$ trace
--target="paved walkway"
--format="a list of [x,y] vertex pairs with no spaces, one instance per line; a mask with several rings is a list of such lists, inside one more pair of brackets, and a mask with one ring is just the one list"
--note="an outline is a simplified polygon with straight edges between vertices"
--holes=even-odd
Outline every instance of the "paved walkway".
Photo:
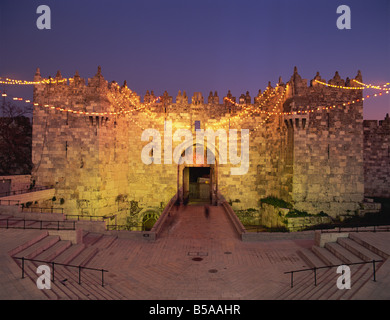
[[[282,274],[286,271],[300,269],[306,265],[296,252],[303,248],[309,248],[314,244],[314,240],[284,240],[261,242],[244,242],[240,241],[222,207],[211,207],[207,218],[202,205],[191,205],[179,209],[173,208],[168,226],[164,230],[161,236],[154,242],[129,239],[117,239],[98,251],[94,258],[88,263],[89,267],[105,268],[110,271],[105,276],[105,285],[118,291],[128,299],[140,300],[181,299],[196,299],[209,300],[220,299],[249,300],[276,299],[280,298],[279,294],[289,288],[291,276]],[[23,243],[39,236],[42,231],[6,229],[0,229],[0,299],[44,299],[45,297],[30,279],[21,279],[21,270],[9,256],[8,252]],[[390,286],[390,264],[386,263],[378,272],[378,282],[367,286],[360,297],[364,299],[368,294],[372,298],[387,298]],[[366,233],[361,235],[390,254],[390,232],[372,234]]]
[[302,266],[302,262],[296,253],[299,248],[312,245],[314,241],[283,241],[256,243],[244,243],[239,240],[222,207],[210,207],[210,214],[206,218],[203,206],[195,205],[181,208],[172,219],[171,223],[157,241],[152,243],[119,239],[109,248],[98,253],[91,263],[92,266],[103,266],[110,271],[107,282],[118,290],[122,290],[123,294],[130,299],[272,299],[279,290],[289,285],[289,277],[282,272]]

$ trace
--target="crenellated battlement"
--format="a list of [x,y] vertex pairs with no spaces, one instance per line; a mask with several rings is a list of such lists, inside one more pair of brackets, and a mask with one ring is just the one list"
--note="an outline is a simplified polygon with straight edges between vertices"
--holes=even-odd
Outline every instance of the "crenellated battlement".
[[[288,86],[285,99],[288,103],[284,106],[284,112],[304,111],[306,107],[332,102],[336,103],[361,98],[362,90],[355,89],[347,90],[341,90],[331,86],[352,87],[357,86],[348,78],[342,79],[337,71],[332,79],[327,82],[330,86],[326,86],[318,82],[327,83],[318,72],[310,82],[300,76],[296,66],[290,80],[285,84],[280,77],[275,88],[269,83],[263,93],[260,88],[257,94],[252,100],[249,90],[241,94],[238,99],[229,90],[221,101],[216,91],[210,93],[206,101],[201,93],[195,92],[190,100],[185,91],[179,91],[174,101],[172,96],[165,90],[159,97],[152,91],[147,90],[143,98],[143,103],[152,103],[166,107],[173,104],[185,106],[191,105],[207,105],[224,106],[231,109],[236,105],[249,105],[260,106],[274,92],[282,92]],[[84,98],[88,100],[98,99],[103,100],[113,94],[119,99],[129,99],[132,104],[142,103],[139,95],[128,88],[126,81],[121,87],[116,81],[109,82],[103,77],[100,65],[94,77],[86,79],[81,77],[77,71],[72,78],[63,78],[59,70],[55,77],[42,78],[39,67],[34,77],[34,82],[39,82],[34,87],[34,101],[42,104],[51,103],[61,103],[70,104],[64,97],[75,102]],[[355,79],[362,82],[362,76],[359,70]]]

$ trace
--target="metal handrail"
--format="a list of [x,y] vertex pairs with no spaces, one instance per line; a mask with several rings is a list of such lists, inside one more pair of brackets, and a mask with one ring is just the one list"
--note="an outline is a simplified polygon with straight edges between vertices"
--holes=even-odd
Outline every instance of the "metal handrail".
[[5,205],[2,203],[8,203],[8,206],[12,205],[10,204],[13,203],[15,205],[19,206],[21,202],[20,200],[10,200],[6,199],[6,200],[0,198],[0,205]]
[[[244,224],[245,229],[249,231],[250,230],[256,230],[257,233],[262,232],[268,233],[273,232],[278,232],[285,233],[296,232],[293,230],[302,231],[312,231],[310,230],[302,230],[302,228],[300,227],[291,227],[283,229],[280,226],[280,231],[279,231],[279,227],[276,227],[268,228],[262,225],[250,225]],[[272,231],[273,229],[278,231]],[[272,230],[267,230],[267,229],[271,229]],[[261,230],[263,231],[258,231]]]
[[[73,219],[68,219],[68,217],[77,217],[77,221],[83,220],[87,220],[92,221],[93,219],[97,219],[97,220],[101,219],[101,221],[105,221],[103,220],[108,219],[111,217],[103,216],[96,216],[88,215],[70,214],[65,214],[65,219],[67,220],[71,220]],[[86,219],[83,219],[84,217]],[[82,219],[80,219],[81,217]]]
[[[76,230],[75,225],[75,221],[68,221],[70,222],[72,223],[72,227],[65,227],[60,225],[60,223],[63,223],[68,222],[63,220],[50,221],[52,220],[43,220],[23,219],[11,218],[7,218],[5,219],[1,219],[0,222],[5,221],[7,221],[5,225],[0,224],[0,228],[13,229],[29,229],[50,230]],[[30,225],[26,225],[26,223],[30,222],[35,223],[39,222],[39,227],[34,227]],[[11,222],[9,221],[17,223],[19,222],[23,222],[23,226],[19,226],[8,223]],[[53,224],[57,224],[57,226],[49,227],[51,226],[44,226],[43,223],[47,223],[53,225]]]
[[[21,210],[23,212],[28,211],[26,212],[34,213],[45,213],[45,211],[49,211],[49,213],[59,213],[63,214],[64,208],[56,208],[50,207],[52,208],[36,207],[22,207]],[[34,210],[38,210],[36,211],[34,212]],[[57,211],[59,212],[56,212]]]
[[50,281],[54,282],[54,278],[55,270],[54,266],[57,265],[68,267],[78,268],[79,271],[78,284],[81,285],[81,270],[83,269],[87,270],[98,271],[102,273],[101,279],[102,287],[104,287],[104,272],[108,272],[108,270],[88,267],[83,266],[79,265],[75,265],[59,263],[51,261],[47,261],[35,259],[31,259],[23,257],[14,257],[14,259],[17,259],[22,260],[22,280],[24,277],[24,261],[30,261],[42,263],[51,264],[52,266],[52,280]]
[[[350,226],[346,225],[333,224],[328,227],[330,228],[324,228],[313,226],[295,226],[289,227],[284,231],[279,231],[286,233],[300,231],[319,231],[323,233],[337,232],[339,233],[347,231],[354,232],[390,232],[390,225],[384,224],[383,225],[379,224],[351,224]],[[259,225],[243,225],[247,230],[256,229],[257,232],[265,226]],[[270,232],[268,231],[262,231],[265,232]]]
[[[353,232],[389,232],[390,230],[390,226],[387,224],[351,224],[350,226],[346,225],[334,225],[332,229],[330,228],[321,228],[317,229],[313,228],[312,230],[318,230],[322,232],[322,233],[333,232],[337,231],[338,233],[343,232],[343,229],[352,229]],[[374,228],[372,229],[366,229],[368,228]]]
[[140,228],[142,232],[146,231],[145,228],[145,226],[141,224],[125,224],[121,225],[113,224],[111,225],[107,225],[106,228],[107,231],[115,231],[126,230],[131,231],[131,228]]
[[284,274],[286,274],[290,273],[291,275],[291,288],[293,288],[293,274],[299,272],[314,271],[314,284],[316,287],[317,283],[317,275],[316,271],[320,269],[338,267],[342,265],[347,265],[345,266],[364,264],[372,263],[373,265],[373,281],[376,282],[376,274],[375,263],[378,262],[384,262],[384,260],[370,260],[372,261],[367,261],[352,263],[346,263],[338,265],[329,265],[318,267],[309,268],[296,270],[284,272]]

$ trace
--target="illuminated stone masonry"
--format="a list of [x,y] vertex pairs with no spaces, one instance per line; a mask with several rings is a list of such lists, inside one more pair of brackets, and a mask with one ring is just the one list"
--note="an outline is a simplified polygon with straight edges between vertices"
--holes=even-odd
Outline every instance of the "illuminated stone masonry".
[[[343,90],[322,85],[314,80],[323,81],[318,73],[308,86],[307,79],[302,79],[296,68],[287,84],[280,79],[274,88],[271,84],[254,98],[247,92],[236,99],[229,91],[225,97],[219,97],[217,92],[211,92],[206,100],[198,91],[190,100],[185,91],[178,93],[175,103],[166,91],[159,97],[152,91],[147,91],[143,100],[125,84],[120,87],[115,81],[109,83],[103,78],[100,66],[96,75],[87,82],[76,73],[74,77],[64,80],[60,72],[50,81],[45,82],[38,69],[33,81],[43,82],[34,86],[34,102],[41,104],[33,110],[33,178],[37,185],[55,185],[56,198],[68,213],[99,216],[116,215],[118,224],[130,221],[142,223],[146,218],[157,218],[166,204],[179,190],[182,201],[190,197],[203,197],[215,203],[219,192],[238,209],[258,208],[260,199],[271,195],[292,203],[297,209],[316,214],[322,211],[334,217],[346,212],[360,210],[366,191],[372,196],[372,190],[389,190],[389,162],[384,162],[383,154],[375,156],[369,146],[376,148],[377,141],[371,144],[366,140],[379,134],[378,125],[363,126],[363,112],[362,89]],[[162,148],[170,146],[173,150],[183,142],[164,139],[168,124],[172,124],[172,130],[187,129],[195,136],[195,129],[222,129],[229,133],[229,129],[237,129],[239,155],[244,129],[249,129],[249,166],[245,175],[231,175],[231,169],[241,165],[221,162],[219,144],[215,142],[215,150],[210,151],[206,143],[185,144],[183,148],[200,148],[205,154],[212,151],[216,160],[214,164],[200,164],[197,158],[193,164],[161,163],[145,164],[141,159],[141,153],[148,141],[140,140],[145,129],[156,129],[161,135]],[[373,170],[376,159],[381,161],[381,171],[371,175],[365,188],[365,170]],[[355,86],[349,79],[343,81],[337,72],[329,84],[345,86]],[[387,129],[382,145],[388,144],[389,134]],[[356,80],[363,81],[359,71]],[[373,157],[364,155],[366,149]],[[363,162],[370,157],[369,166]]]

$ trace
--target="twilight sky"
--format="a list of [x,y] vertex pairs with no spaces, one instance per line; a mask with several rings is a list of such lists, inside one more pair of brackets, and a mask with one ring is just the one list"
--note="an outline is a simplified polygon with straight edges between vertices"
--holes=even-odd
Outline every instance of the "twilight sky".
[[[296,65],[300,75],[310,81],[318,70],[323,79],[330,80],[337,69],[342,78],[354,78],[360,68],[365,83],[380,85],[390,81],[390,0],[274,0],[270,1],[256,0],[109,0],[0,0],[0,76],[26,80],[32,80],[36,67],[40,67],[42,76],[54,76],[59,69],[64,77],[72,77],[77,69],[83,78],[94,77],[98,65],[102,66],[103,76],[109,81],[115,80],[120,84],[127,79],[128,86],[142,97],[148,89],[159,95],[166,91],[175,98],[179,90],[185,90],[190,98],[195,91],[200,91],[206,99],[209,92],[217,90],[221,100],[229,88],[236,97],[248,90],[253,98],[260,89],[264,89],[270,80],[274,85],[280,75],[285,82],[289,80]],[[386,113],[390,113],[390,94],[381,97],[369,99],[365,102],[364,119],[383,119]],[[340,30],[336,27],[337,7],[344,4],[351,8],[352,30]],[[40,30],[36,27],[37,7],[44,4],[51,8],[51,30]],[[27,98],[32,98],[32,87],[18,87],[7,88],[9,93]],[[366,95],[376,90],[365,90]]]

